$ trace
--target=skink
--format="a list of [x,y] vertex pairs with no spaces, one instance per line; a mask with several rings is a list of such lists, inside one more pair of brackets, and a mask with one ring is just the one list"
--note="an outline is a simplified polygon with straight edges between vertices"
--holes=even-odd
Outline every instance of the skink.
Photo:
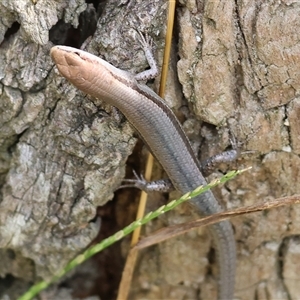
[[[160,97],[145,85],[138,83],[134,75],[113,66],[104,60],[86,52],[74,48],[63,46],[56,46],[51,49],[51,56],[61,74],[80,90],[94,97],[99,98],[116,107],[121,111],[139,134],[167,173],[175,188],[182,193],[190,191],[201,185],[205,185],[206,181],[200,171],[200,167],[188,140],[179,122],[171,110]],[[236,262],[236,252],[234,236],[231,224],[227,220],[209,227],[216,249],[219,270],[218,289],[218,298],[228,300],[233,299]],[[221,211],[221,207],[210,190],[191,200],[194,209],[200,216],[213,214]]]

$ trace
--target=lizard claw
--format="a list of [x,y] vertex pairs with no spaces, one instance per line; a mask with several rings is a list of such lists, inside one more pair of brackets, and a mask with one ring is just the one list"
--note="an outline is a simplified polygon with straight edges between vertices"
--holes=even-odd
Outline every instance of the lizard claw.
[[118,189],[125,188],[129,188],[127,187],[133,188],[137,188],[144,191],[147,191],[147,187],[148,183],[144,178],[143,175],[138,175],[134,169],[133,172],[133,173],[136,179],[124,179],[122,182],[126,184],[122,184]]
[[139,35],[138,39],[144,50],[145,49],[150,49],[148,48],[152,49],[153,47],[153,40],[147,33],[143,34],[141,31],[137,30],[137,32]]
[[155,191],[166,192],[172,191],[174,188],[170,180],[169,179],[165,179],[153,181],[150,182],[146,181],[143,175],[138,175],[133,169],[133,173],[136,179],[125,179],[122,181],[126,184],[123,184],[117,189],[129,187],[132,188],[137,188],[147,193]]

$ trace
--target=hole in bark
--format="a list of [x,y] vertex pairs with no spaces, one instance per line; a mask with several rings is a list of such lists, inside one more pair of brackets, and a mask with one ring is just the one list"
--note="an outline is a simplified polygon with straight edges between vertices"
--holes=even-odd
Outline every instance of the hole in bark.
[[10,29],[9,27],[5,33],[4,38],[7,39],[12,35],[16,33],[19,29],[20,28],[20,24],[18,22],[14,22],[11,26]]
[[4,294],[7,290],[9,288],[14,284],[15,280],[14,276],[13,276],[9,274],[8,273],[5,277],[0,279],[0,294],[1,296],[3,292]]
[[283,279],[284,260],[285,255],[286,255],[288,239],[286,238],[285,238],[279,248],[278,252],[277,267],[278,275],[280,279]]
[[78,28],[75,28],[71,25],[66,23],[62,20],[60,20],[50,29],[49,34],[49,39],[53,44],[58,45],[62,45],[71,46],[79,49],[83,42],[89,37],[93,35],[96,29],[97,22],[98,16],[94,4],[89,4],[86,10],[80,14],[79,19],[79,23]]
[[16,256],[15,252],[11,249],[7,249],[7,254],[10,259],[13,260],[17,257]]
[[61,20],[60,20],[50,29],[49,34],[49,40],[56,45],[64,45],[65,43],[66,37],[71,26],[72,25],[68,24]]
[[106,0],[102,1],[104,0],[100,1],[102,0],[86,0],[85,2],[88,4],[93,4],[93,5],[96,9],[97,11],[99,7],[98,7],[100,3],[102,5],[107,2]]
[[216,262],[216,254],[215,249],[211,248],[209,252],[208,253],[208,257],[207,255],[209,263],[207,267],[207,274],[211,275],[213,274],[212,267]]
[[0,299],[15,299],[19,298],[19,296],[29,289],[33,282],[32,282],[17,278],[10,274],[8,274],[4,277],[0,279]]

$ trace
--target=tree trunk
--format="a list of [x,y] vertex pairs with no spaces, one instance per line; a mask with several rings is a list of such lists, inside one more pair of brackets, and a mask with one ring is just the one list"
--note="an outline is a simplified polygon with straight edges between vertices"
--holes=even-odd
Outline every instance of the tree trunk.
[[[79,48],[87,37],[91,36],[85,50],[100,56],[117,67],[135,73],[143,70],[147,65],[143,52],[136,38],[136,29],[149,34],[154,39],[156,56],[161,66],[166,28],[167,1],[121,1],[111,0],[87,4],[82,0],[0,0],[0,184],[1,188],[0,209],[0,269],[2,294],[15,298],[36,280],[49,278],[94,240],[99,230],[100,218],[96,208],[111,200],[125,173],[126,162],[136,143],[132,128],[125,120],[118,121],[111,116],[111,107],[80,92],[59,75],[49,56],[49,49],[56,44],[67,45]],[[213,191],[226,210],[298,193],[299,187],[300,126],[297,114],[300,110],[300,63],[299,24],[300,4],[295,0],[267,1],[247,0],[198,0],[178,2],[175,28],[173,38],[174,44],[165,99],[178,116],[200,160],[227,149],[233,136],[243,152],[237,162],[231,165],[221,165],[209,178],[213,178],[231,169],[252,166],[251,170]],[[233,219],[238,255],[235,297],[241,299],[300,299],[297,274],[300,267],[299,207],[292,206],[249,215]],[[210,237],[204,228],[170,240],[141,252],[129,299],[212,299],[216,297],[216,269]],[[147,225],[145,235],[163,226],[192,220],[186,208],[182,206]],[[100,283],[110,294],[91,288],[80,296],[96,294],[104,299],[113,298],[122,265],[105,263],[115,279]],[[128,218],[123,200],[115,203],[115,220],[102,221],[102,228],[121,226]],[[52,291],[51,298],[67,299],[65,287]],[[82,286],[93,276],[97,287],[98,274],[79,278]],[[104,273],[100,266],[90,264],[85,265],[93,272]],[[126,199],[128,192],[119,193],[119,199]],[[139,152],[135,151],[133,160],[140,161]],[[126,241],[121,245],[128,250]],[[157,89],[157,79],[153,88]]]

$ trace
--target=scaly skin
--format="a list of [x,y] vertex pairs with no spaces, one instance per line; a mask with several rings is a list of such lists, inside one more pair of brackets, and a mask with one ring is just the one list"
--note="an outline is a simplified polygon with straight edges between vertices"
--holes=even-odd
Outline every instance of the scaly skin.
[[[175,188],[182,193],[190,191],[206,183],[189,142],[178,120],[162,99],[146,86],[138,83],[133,75],[114,67],[102,59],[81,50],[62,46],[56,46],[51,49],[51,56],[61,74],[68,79],[71,83],[84,92],[93,96],[99,98],[116,107],[121,111],[143,139],[167,173]],[[224,221],[209,227],[215,244],[219,267],[218,298],[228,300],[233,299],[235,278],[236,256],[235,242],[232,227],[229,221]],[[194,209],[201,216],[220,212],[221,208],[211,191],[208,191],[191,200]]]

